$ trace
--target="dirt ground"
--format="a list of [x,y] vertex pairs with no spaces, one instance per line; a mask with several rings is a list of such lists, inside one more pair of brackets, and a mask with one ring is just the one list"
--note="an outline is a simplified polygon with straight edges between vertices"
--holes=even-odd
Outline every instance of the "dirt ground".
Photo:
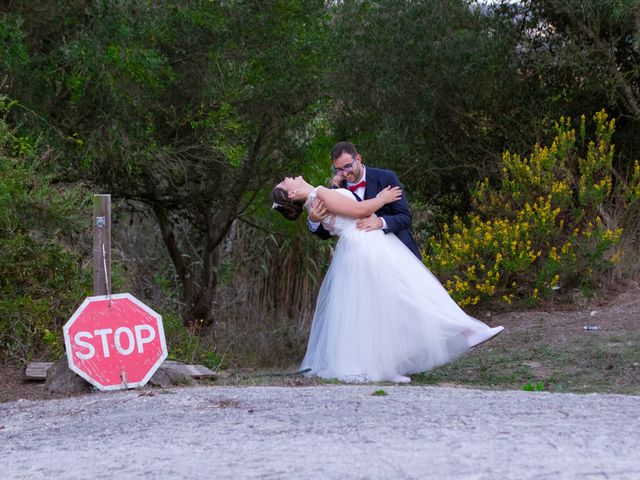
[[0,402],[14,401],[20,399],[35,400],[55,398],[47,392],[43,382],[32,382],[24,380],[24,368],[12,366],[0,366]]
[[[640,394],[640,286],[633,285],[622,292],[605,297],[588,299],[577,295],[572,304],[553,305],[543,309],[503,313],[496,315],[484,314],[479,318],[492,326],[505,325],[505,331],[499,337],[476,349],[457,361],[433,371],[412,377],[412,385],[466,386],[477,388],[542,390],[554,392],[601,392],[631,394]],[[33,400],[59,398],[48,393],[43,382],[25,381],[23,368],[0,365],[0,403],[24,399]],[[214,383],[221,385],[291,385],[300,386],[327,383],[293,376],[273,375],[270,371],[235,370],[226,372]],[[297,366],[292,366],[288,371],[294,372]],[[587,331],[585,327],[598,327]]]

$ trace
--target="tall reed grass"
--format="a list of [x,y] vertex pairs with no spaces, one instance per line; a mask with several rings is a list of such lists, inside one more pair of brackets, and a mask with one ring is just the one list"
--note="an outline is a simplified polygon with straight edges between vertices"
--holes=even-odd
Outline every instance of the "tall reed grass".
[[315,306],[315,299],[330,258],[331,241],[322,242],[308,232],[304,221],[281,224],[270,225],[268,217],[269,231],[261,230],[240,221],[235,222],[224,244],[220,246],[221,260],[216,298],[213,308],[215,321],[210,329],[186,331],[175,318],[180,308],[179,283],[152,219],[141,205],[129,206],[122,204],[117,215],[121,228],[114,228],[114,260],[116,268],[124,272],[126,279],[125,289],[141,296],[171,320],[171,329],[167,332],[170,354],[184,361],[205,363],[213,367],[292,367],[302,359]]

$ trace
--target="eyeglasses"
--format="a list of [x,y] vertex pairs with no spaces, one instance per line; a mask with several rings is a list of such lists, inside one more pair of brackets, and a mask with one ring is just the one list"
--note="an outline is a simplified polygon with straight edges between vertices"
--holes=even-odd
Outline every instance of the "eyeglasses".
[[350,164],[348,164],[341,168],[333,168],[333,172],[335,175],[340,174],[344,172],[350,172],[353,170],[355,162],[355,158]]

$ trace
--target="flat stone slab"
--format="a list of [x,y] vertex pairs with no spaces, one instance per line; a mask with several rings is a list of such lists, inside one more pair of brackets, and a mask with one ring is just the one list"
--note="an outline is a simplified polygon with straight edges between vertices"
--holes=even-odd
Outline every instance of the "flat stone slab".
[[[325,385],[306,387],[205,387],[101,393],[50,401],[22,401],[0,404],[0,470],[2,479],[169,478],[414,479],[640,479],[640,397],[598,394],[551,394],[546,392],[494,391],[419,386]],[[382,388],[387,395],[371,395]]]

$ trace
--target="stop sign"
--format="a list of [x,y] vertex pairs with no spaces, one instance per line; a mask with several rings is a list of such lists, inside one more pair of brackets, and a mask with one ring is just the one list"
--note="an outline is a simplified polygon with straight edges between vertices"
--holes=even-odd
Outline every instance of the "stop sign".
[[128,293],[108,296],[87,297],[63,328],[67,356],[70,369],[101,390],[111,390],[135,387],[144,385],[167,357],[167,350],[161,316]]

